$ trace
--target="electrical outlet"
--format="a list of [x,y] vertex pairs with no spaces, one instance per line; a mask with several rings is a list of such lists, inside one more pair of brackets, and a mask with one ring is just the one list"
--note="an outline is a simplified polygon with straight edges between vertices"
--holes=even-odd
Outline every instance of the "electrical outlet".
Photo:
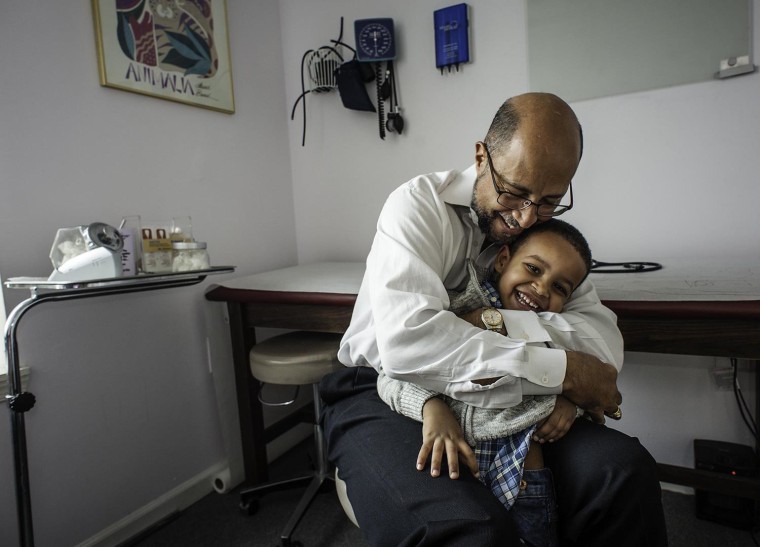
[[744,56],[729,57],[720,61],[718,72],[715,73],[715,77],[720,79],[754,72],[756,69],[755,65],[751,61],[749,55],[742,55]]
[[732,68],[745,66],[749,66],[749,58],[748,54],[743,56],[732,57],[720,60],[720,70],[723,71],[728,70]]
[[733,369],[729,363],[720,363],[717,358],[710,372],[717,389],[726,391],[733,389],[733,381],[734,373]]

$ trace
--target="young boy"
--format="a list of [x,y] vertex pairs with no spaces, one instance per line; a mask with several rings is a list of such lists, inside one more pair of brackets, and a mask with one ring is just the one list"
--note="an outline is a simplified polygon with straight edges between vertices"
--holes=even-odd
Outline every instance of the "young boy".
[[[423,443],[416,466],[423,470],[426,460],[431,457],[431,475],[438,476],[444,451],[447,457],[451,478],[458,478],[458,457],[462,457],[471,469],[476,458],[480,478],[512,513],[522,539],[531,546],[550,546],[556,543],[556,515],[550,471],[544,467],[540,443],[556,441],[566,433],[581,410],[562,396],[525,397],[520,405],[502,410],[476,408],[409,383],[390,379],[381,372],[378,381],[378,393],[395,411],[423,422]],[[560,313],[572,293],[585,279],[591,267],[591,252],[585,239],[576,228],[563,221],[553,219],[536,225],[518,236],[511,244],[500,249],[489,272],[480,271],[469,263],[470,279],[464,292],[452,296],[450,310],[482,329],[481,313],[466,313],[474,308],[491,307],[509,310],[537,313],[549,321]],[[541,437],[535,435],[537,424],[541,424]],[[508,334],[502,326],[501,334]]]

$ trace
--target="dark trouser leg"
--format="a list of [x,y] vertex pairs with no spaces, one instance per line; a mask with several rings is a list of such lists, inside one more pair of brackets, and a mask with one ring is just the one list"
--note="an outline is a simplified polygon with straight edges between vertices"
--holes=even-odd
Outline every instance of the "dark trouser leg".
[[421,445],[421,424],[392,412],[379,398],[376,391],[377,374],[371,368],[349,368],[326,376],[321,385],[321,392],[327,407],[324,414],[324,425],[328,448],[328,458],[338,467],[340,477],[346,482],[348,495],[363,533],[371,545],[376,546],[491,546],[510,547],[519,545],[517,534],[509,514],[485,486],[466,472],[457,480],[449,480],[444,469],[440,478],[431,478],[428,471],[415,470],[416,457]]
[[560,545],[586,547],[659,547],[667,545],[667,536],[655,461],[636,439],[612,429],[584,420],[577,420],[566,436],[555,443],[543,445],[545,463],[552,471],[555,484],[559,514],[559,531]]

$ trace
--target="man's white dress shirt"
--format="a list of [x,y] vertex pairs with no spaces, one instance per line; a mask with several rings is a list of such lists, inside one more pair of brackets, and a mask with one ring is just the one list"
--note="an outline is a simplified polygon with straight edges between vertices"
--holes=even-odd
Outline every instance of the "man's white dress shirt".
[[[520,403],[524,395],[560,393],[566,366],[566,351],[528,344],[553,341],[562,347],[585,348],[595,355],[608,355],[610,363],[620,370],[623,360],[623,342],[613,313],[601,304],[593,286],[588,280],[577,288],[562,314],[542,313],[502,310],[509,336],[477,328],[448,311],[449,301],[447,290],[463,290],[467,277],[466,258],[478,259],[484,239],[470,206],[476,175],[475,165],[463,171],[440,172],[417,177],[396,189],[389,197],[382,210],[350,325],[341,342],[338,358],[346,366],[371,366],[389,376],[414,383],[472,405],[485,408],[504,408]],[[473,379],[500,378],[489,385],[476,384]],[[480,256],[480,262],[487,261],[490,257]]]

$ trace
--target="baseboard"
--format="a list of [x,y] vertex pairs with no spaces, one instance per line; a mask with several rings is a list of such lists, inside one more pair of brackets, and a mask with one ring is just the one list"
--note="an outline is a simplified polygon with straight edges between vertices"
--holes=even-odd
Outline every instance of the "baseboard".
[[660,484],[662,490],[683,494],[690,495],[694,495],[695,493],[694,488],[686,486],[669,483],[661,482]]
[[205,470],[145,505],[81,543],[76,547],[115,547],[138,535],[145,530],[175,513],[180,512],[201,499],[213,491],[213,481],[216,476],[227,468],[227,462],[223,461]]

